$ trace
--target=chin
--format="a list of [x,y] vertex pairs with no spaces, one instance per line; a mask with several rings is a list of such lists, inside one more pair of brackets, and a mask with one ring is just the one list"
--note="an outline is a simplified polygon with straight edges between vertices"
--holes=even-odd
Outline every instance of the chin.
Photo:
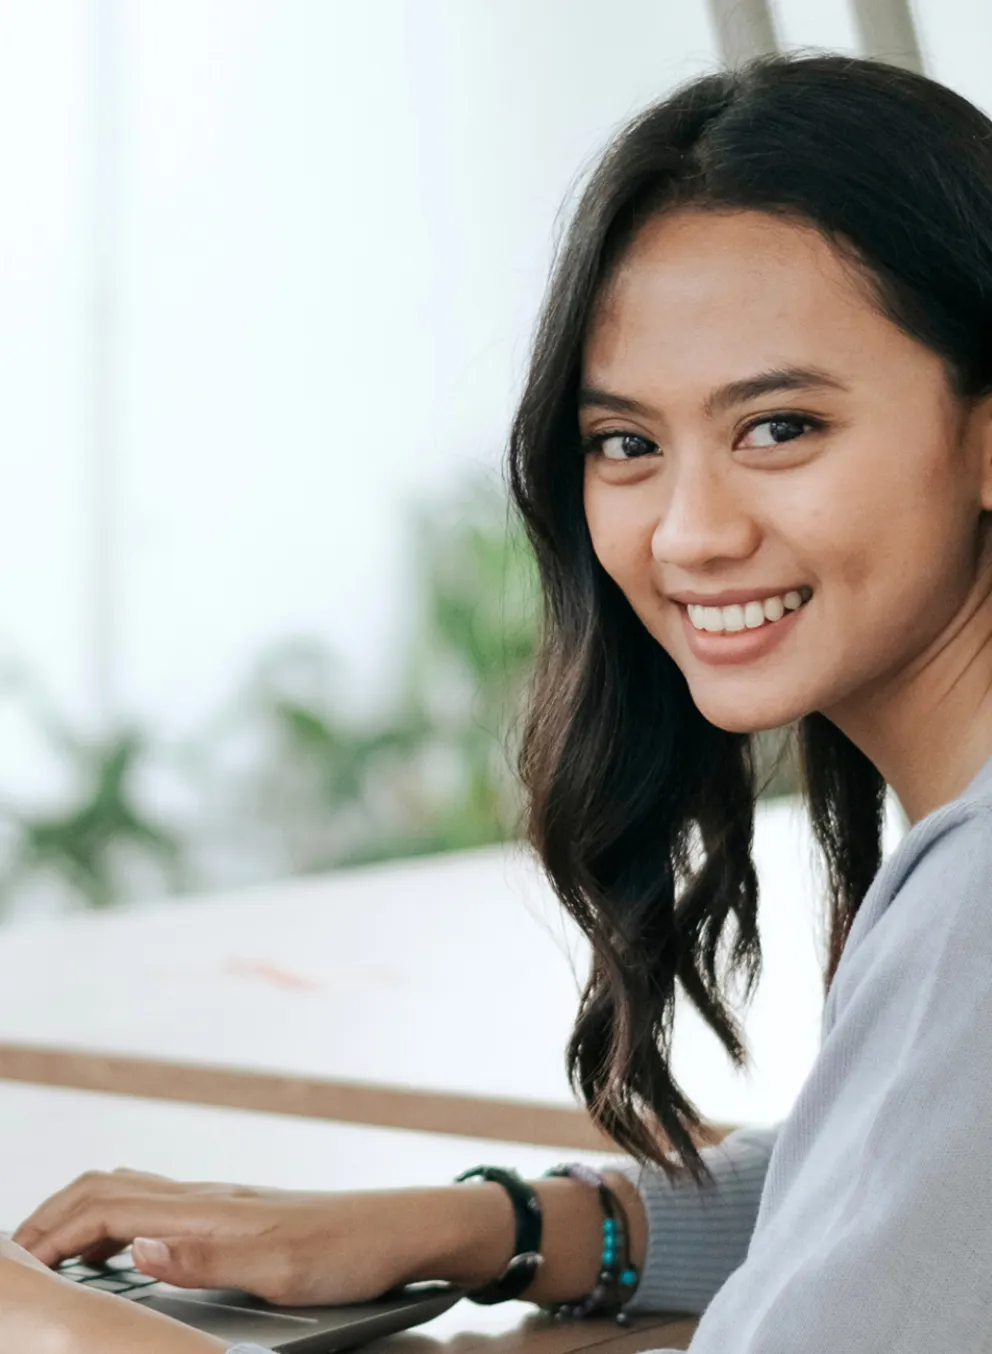
[[702,695],[692,691],[693,698],[702,715],[713,725],[727,732],[744,734],[757,733],[780,728],[800,718],[809,712],[807,706],[781,700],[775,701],[749,701],[731,702],[714,699],[707,700]]

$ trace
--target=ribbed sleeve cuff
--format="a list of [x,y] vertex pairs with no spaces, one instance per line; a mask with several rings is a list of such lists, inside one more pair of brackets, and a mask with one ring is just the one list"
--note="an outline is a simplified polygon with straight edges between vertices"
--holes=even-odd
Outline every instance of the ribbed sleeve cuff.
[[700,1151],[716,1182],[712,1189],[701,1190],[690,1180],[673,1185],[659,1168],[642,1167],[628,1158],[610,1164],[609,1169],[625,1176],[639,1191],[647,1215],[648,1237],[646,1258],[637,1292],[624,1309],[630,1313],[668,1311],[701,1315],[719,1288],[746,1257],[758,1210],[769,1160],[779,1131],[778,1126],[737,1129],[721,1142]]

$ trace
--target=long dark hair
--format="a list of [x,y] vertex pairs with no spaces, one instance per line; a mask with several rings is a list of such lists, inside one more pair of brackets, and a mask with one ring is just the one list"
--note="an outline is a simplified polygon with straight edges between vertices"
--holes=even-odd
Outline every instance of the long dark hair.
[[[742,998],[750,999],[762,968],[752,844],[758,774],[751,734],[722,731],[702,717],[675,662],[649,634],[593,554],[583,508],[576,400],[582,344],[595,298],[638,227],[652,215],[683,206],[761,210],[812,224],[863,269],[883,314],[944,359],[953,388],[965,399],[992,387],[992,122],[966,100],[927,78],[874,61],[821,55],[762,58],[739,69],[698,77],[640,115],[614,139],[590,177],[558,252],[510,442],[508,480],[537,557],[544,599],[544,630],[519,761],[528,797],[528,834],[559,897],[592,943],[592,965],[568,1051],[568,1072],[600,1127],[639,1160],[657,1162],[671,1178],[713,1184],[697,1146],[709,1140],[696,1109],[672,1076],[669,1059],[677,980],[738,1067],[748,1064],[743,1032],[723,997],[725,983],[743,976]],[[852,922],[880,863],[885,783],[874,765],[824,716],[812,711],[795,728],[804,794],[826,869],[829,941],[824,984],[828,990]]]

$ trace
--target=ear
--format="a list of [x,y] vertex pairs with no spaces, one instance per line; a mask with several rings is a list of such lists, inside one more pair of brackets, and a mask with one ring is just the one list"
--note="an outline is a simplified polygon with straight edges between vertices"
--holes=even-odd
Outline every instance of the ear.
[[983,397],[975,403],[969,417],[970,427],[969,431],[975,451],[979,480],[980,503],[983,510],[992,512],[992,394]]

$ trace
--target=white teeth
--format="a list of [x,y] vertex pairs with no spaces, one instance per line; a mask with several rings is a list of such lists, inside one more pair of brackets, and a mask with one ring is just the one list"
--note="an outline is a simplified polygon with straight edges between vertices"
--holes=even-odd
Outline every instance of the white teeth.
[[717,633],[759,628],[766,622],[774,622],[780,620],[786,612],[798,609],[811,594],[809,589],[804,589],[805,598],[799,590],[791,590],[783,595],[771,597],[763,600],[721,607],[690,604],[687,608],[691,622],[696,629]]

